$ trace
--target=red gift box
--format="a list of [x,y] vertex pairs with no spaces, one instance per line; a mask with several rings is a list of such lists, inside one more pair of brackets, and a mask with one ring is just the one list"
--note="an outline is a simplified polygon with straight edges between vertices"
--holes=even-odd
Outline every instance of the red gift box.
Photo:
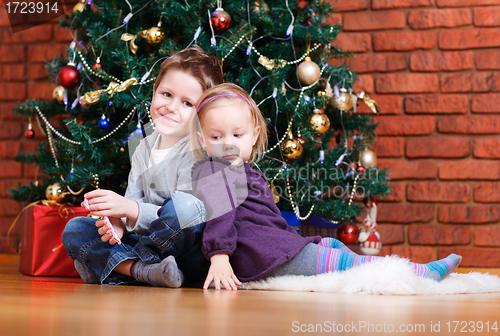
[[20,272],[26,275],[41,276],[76,277],[80,277],[74,266],[74,262],[67,254],[62,244],[61,236],[67,222],[75,217],[88,215],[88,210],[81,207],[69,206],[56,206],[34,205],[24,210],[21,218],[22,226],[20,256]]

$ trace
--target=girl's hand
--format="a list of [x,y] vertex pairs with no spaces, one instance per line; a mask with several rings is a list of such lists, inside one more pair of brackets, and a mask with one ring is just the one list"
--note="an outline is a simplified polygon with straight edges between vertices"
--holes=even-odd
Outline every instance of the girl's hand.
[[226,254],[218,254],[210,257],[211,264],[206,280],[203,287],[204,289],[208,289],[208,287],[213,280],[215,284],[215,289],[220,290],[220,284],[222,283],[226,290],[237,290],[237,286],[241,286],[241,283],[235,275],[229,261],[229,256]]
[[137,202],[128,199],[110,190],[98,189],[87,193],[84,196],[88,201],[92,215],[105,217],[104,216],[117,218],[126,217],[134,221],[136,221],[139,214],[139,207]]
[[[96,221],[95,225],[99,228],[98,233],[102,236],[101,239],[104,242],[109,242],[110,246],[118,243],[111,233],[108,233],[111,228],[109,224],[105,220],[101,219]],[[110,217],[109,219],[117,235],[120,239],[124,236],[125,230],[124,225],[120,218],[116,218]]]

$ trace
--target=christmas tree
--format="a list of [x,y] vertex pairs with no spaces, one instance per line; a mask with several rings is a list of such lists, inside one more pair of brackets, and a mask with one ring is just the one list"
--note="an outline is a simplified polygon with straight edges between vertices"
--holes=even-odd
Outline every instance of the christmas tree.
[[12,192],[17,201],[34,201],[45,198],[48,185],[59,189],[51,192],[59,202],[62,191],[68,189],[73,196],[69,201],[78,204],[85,192],[98,187],[124,193],[130,165],[129,149],[143,137],[148,126],[154,129],[149,112],[154,80],[162,60],[177,51],[196,44],[220,59],[226,81],[235,83],[247,90],[258,104],[268,121],[269,145],[265,158],[258,163],[258,168],[265,172],[279,208],[285,211],[294,211],[302,220],[313,213],[332,222],[350,222],[362,212],[363,204],[359,200],[377,198],[389,194],[387,171],[376,168],[376,155],[367,149],[375,137],[376,126],[369,115],[356,113],[356,105],[367,103],[375,113],[378,109],[374,102],[362,92],[354,92],[351,87],[358,77],[338,61],[351,56],[332,45],[342,26],[325,24],[326,20],[334,10],[329,2],[321,0],[299,1],[292,0],[222,1],[191,0],[109,1],[90,0],[78,4],[59,24],[73,32],[74,40],[68,47],[67,56],[54,59],[48,66],[54,82],[54,99],[50,101],[28,101],[17,107],[16,112],[39,124],[49,140],[40,145],[36,153],[20,153],[17,160],[37,164],[43,174],[43,182],[20,187]]

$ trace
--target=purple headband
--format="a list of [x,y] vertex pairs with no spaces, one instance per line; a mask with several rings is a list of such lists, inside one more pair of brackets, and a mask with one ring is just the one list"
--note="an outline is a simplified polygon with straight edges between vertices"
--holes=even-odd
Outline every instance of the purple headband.
[[221,95],[216,95],[209,98],[202,103],[198,108],[196,112],[198,113],[201,108],[207,103],[219,97],[225,97],[223,96],[230,97],[235,97],[239,98],[243,100],[251,106],[250,102],[245,98],[241,96],[234,94],[219,94]]

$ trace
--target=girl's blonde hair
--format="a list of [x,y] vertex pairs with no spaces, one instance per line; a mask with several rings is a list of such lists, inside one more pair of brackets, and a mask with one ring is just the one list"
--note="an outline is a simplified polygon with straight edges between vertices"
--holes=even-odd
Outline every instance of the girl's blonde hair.
[[267,125],[261,112],[256,103],[244,89],[232,83],[225,83],[214,86],[205,91],[196,106],[197,114],[194,115],[191,121],[191,128],[190,133],[192,148],[198,160],[207,155],[199,139],[198,134],[202,134],[201,125],[204,116],[207,111],[213,108],[224,103],[230,103],[243,104],[248,107],[252,117],[254,125],[260,128],[259,134],[256,142],[253,148],[249,162],[257,162],[264,156],[267,145]]

